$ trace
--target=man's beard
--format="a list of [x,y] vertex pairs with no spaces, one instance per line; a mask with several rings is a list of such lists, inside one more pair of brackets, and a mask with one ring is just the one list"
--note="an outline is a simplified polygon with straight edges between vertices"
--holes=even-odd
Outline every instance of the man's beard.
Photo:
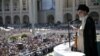
[[82,20],[80,21],[84,20],[84,17],[79,17],[79,20]]

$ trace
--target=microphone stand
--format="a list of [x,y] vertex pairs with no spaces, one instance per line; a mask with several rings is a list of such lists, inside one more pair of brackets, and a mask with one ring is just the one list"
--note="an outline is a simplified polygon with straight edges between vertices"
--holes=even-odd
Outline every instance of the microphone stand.
[[[78,41],[78,31],[75,32],[75,36],[74,43],[75,41],[74,47],[74,51],[78,51],[78,44],[77,39]],[[77,21],[76,26],[77,30],[79,27],[79,23]],[[74,26],[73,28],[75,28]]]
[[68,33],[69,43],[69,47],[71,47],[71,43],[69,42],[71,42],[70,31],[70,22],[68,22]]

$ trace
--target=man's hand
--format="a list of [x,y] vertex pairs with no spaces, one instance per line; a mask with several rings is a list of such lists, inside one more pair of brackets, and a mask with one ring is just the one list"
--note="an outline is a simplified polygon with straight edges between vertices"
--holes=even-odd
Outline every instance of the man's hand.
[[71,26],[75,32],[78,32],[80,30],[72,25]]

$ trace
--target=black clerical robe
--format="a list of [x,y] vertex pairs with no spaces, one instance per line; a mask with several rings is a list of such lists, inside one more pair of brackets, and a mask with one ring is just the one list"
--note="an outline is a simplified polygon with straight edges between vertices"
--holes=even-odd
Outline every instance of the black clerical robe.
[[95,23],[91,17],[88,17],[86,20],[85,26],[83,31],[84,43],[84,52],[86,56],[98,56],[97,48],[96,35]]

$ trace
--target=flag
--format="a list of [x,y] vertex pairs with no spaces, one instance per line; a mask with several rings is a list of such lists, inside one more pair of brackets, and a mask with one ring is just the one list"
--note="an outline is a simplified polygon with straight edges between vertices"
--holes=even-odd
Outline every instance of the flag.
[[97,0],[98,3],[100,3],[100,0]]

